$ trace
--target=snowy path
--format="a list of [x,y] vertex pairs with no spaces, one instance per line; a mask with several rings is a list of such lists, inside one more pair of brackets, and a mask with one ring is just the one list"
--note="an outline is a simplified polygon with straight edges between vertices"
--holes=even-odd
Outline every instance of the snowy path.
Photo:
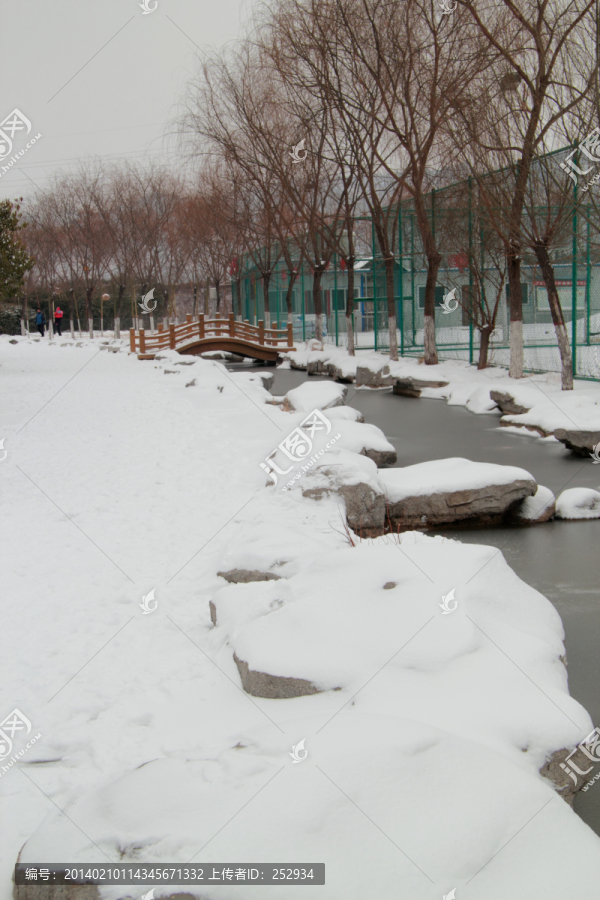
[[[203,563],[201,549],[260,488],[260,473],[248,446],[265,444],[264,432],[280,439],[277,427],[261,421],[266,416],[221,374],[211,390],[220,402],[203,406],[193,389],[182,390],[188,368],[181,366],[181,375],[168,375],[131,357],[82,348],[63,349],[40,344],[3,347],[3,408],[8,456],[2,467],[3,496],[4,646],[3,709],[18,706],[44,735],[53,734],[51,757],[69,755],[67,768],[47,766],[35,770],[43,789],[52,793],[130,768],[167,751],[195,746],[205,730],[240,728],[264,718],[192,643],[204,630],[197,624],[190,637],[165,619],[166,609],[179,622],[182,608],[197,606],[198,619],[208,628],[208,605],[198,601],[196,585]],[[52,804],[18,773],[0,785],[20,805],[16,792],[27,795],[24,828],[2,830],[3,888],[20,846]],[[143,594],[156,587],[160,605],[155,615],[143,616],[138,606]],[[213,688],[218,682],[228,694],[230,719],[224,721]],[[193,707],[202,707],[201,722],[188,714]],[[4,822],[14,822],[14,809]],[[240,442],[231,442],[232,430]]]

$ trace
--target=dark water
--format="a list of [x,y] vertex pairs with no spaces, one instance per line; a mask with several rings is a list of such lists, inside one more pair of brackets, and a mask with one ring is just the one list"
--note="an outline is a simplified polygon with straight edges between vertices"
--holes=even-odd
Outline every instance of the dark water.
[[[509,564],[521,579],[537,589],[552,602],[560,615],[565,629],[570,693],[588,710],[595,725],[600,725],[600,520],[574,522],[557,521],[526,528],[444,531],[444,535],[468,543],[482,543],[500,548]],[[530,472],[539,484],[547,486],[556,494],[568,487],[591,487],[600,491],[600,466],[594,466],[590,459],[573,455],[561,444],[508,433],[499,427],[500,414],[474,415],[462,407],[450,407],[443,401],[407,398],[393,395],[390,390],[357,390],[349,385],[346,403],[361,411],[366,421],[380,427],[396,449],[400,466],[447,457],[464,457],[477,461],[519,466]],[[600,783],[596,783],[590,790],[577,796],[574,807],[584,821],[600,836]],[[306,373],[293,370],[268,369],[274,372],[273,395],[282,395],[308,379]]]

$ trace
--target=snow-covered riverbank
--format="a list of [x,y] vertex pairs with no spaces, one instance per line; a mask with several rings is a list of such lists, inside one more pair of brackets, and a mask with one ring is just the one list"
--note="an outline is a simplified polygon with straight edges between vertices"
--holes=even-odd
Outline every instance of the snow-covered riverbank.
[[[594,897],[600,842],[537,771],[552,751],[573,746],[593,728],[586,711],[568,696],[560,619],[545,598],[519,580],[495,549],[411,533],[348,545],[336,497],[313,499],[269,489],[259,464],[288,433],[298,417],[268,403],[269,396],[256,376],[233,375],[211,362],[181,357],[143,363],[126,353],[108,354],[91,345],[74,348],[1,340],[7,458],[1,466],[4,500],[4,661],[2,717],[17,706],[43,736],[16,770],[0,779],[3,825],[2,898],[10,897],[10,870],[26,840],[25,861],[222,861],[326,862],[328,883],[310,896],[340,898],[407,896],[432,900],[457,887],[457,898],[562,898],[577,888]],[[253,671],[312,683],[319,693],[282,700],[244,694],[233,652]],[[219,573],[237,569],[278,575],[279,580],[229,584]],[[157,611],[144,615],[138,604],[154,588]],[[303,739],[309,756],[296,765],[289,752]],[[450,616],[439,605],[452,590],[458,605]],[[229,896],[222,887],[201,889],[205,898]],[[270,896],[287,898],[290,889],[271,887]],[[236,898],[252,894],[251,887],[235,885]],[[107,898],[133,892],[105,889]],[[216,628],[210,620],[209,601],[216,610]]]

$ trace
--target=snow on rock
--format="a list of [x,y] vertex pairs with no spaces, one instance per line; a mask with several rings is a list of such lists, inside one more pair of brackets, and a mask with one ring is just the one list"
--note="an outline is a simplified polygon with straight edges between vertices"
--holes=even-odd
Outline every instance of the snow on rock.
[[358,534],[379,534],[383,531],[385,523],[385,499],[375,463],[367,457],[344,449],[329,450],[326,455],[305,473],[302,478],[294,487],[301,489],[302,496],[318,500],[328,494],[339,494],[345,504],[345,515],[349,526]]
[[394,466],[397,461],[397,454],[395,448],[387,439],[383,431],[376,426],[368,423],[362,423],[345,419],[334,419],[334,429],[340,436],[336,443],[336,448],[343,448],[368,457],[374,461],[379,468]]
[[374,388],[393,385],[395,381],[394,376],[391,375],[389,365],[382,365],[379,359],[378,365],[373,367],[359,364],[356,369],[356,382],[357,386]]
[[413,527],[428,527],[468,520],[475,521],[479,524],[490,524],[502,520],[515,503],[536,492],[537,485],[531,474],[521,468],[476,462],[461,457],[431,461],[379,473],[379,479],[385,490],[388,502],[388,513],[394,526],[403,530]]
[[327,412],[327,418],[332,421],[345,420],[360,422],[360,423],[364,422],[364,416],[360,411],[352,407],[344,406],[338,406],[336,407],[330,407]]
[[315,409],[325,410],[331,407],[343,405],[348,389],[343,385],[326,381],[307,382],[287,392],[283,406],[283,410],[310,412]]
[[542,523],[548,521],[554,516],[556,503],[554,494],[551,490],[543,486],[538,485],[536,493],[522,500],[515,509],[513,514],[516,523]]
[[496,404],[503,414],[510,414],[519,415],[528,412],[540,398],[533,388],[512,388],[509,390],[493,390],[489,391],[491,400]]
[[[320,897],[393,897],[398,890],[416,900],[432,900],[450,885],[463,884],[480,869],[478,892],[488,900],[501,900],[507,895],[560,900],[575,886],[592,896],[600,855],[599,841],[538,773],[555,749],[572,745],[590,731],[589,716],[568,694],[560,618],[546,599],[519,579],[496,549],[408,533],[397,547],[383,538],[351,548],[328,549],[307,558],[294,576],[279,582],[228,585],[214,595],[220,625],[212,632],[222,648],[217,660],[221,667],[236,654],[252,672],[270,676],[271,694],[265,723],[240,725],[231,717],[228,732],[217,742],[205,726],[205,737],[179,755],[155,757],[101,784],[92,782],[63,806],[66,816],[52,807],[24,845],[20,861],[107,863],[103,854],[116,861],[187,863],[203,846],[202,865],[230,859],[232,846],[240,858],[259,860],[266,846],[276,859],[326,861],[327,887],[315,890]],[[454,585],[458,606],[453,616],[442,616],[438,601]],[[223,887],[183,888],[207,900],[217,900]],[[300,766],[290,759],[290,749],[303,738],[308,755]],[[104,900],[131,895],[131,888],[102,888]],[[254,897],[254,886],[237,884],[236,897]],[[290,688],[314,684],[319,693],[289,694]],[[273,886],[268,895],[287,900],[290,888]],[[544,814],[537,827],[523,827],[543,808]],[[540,688],[554,703],[542,702]]]
[[600,492],[587,488],[571,488],[562,492],[557,499],[556,504],[556,514],[557,518],[569,520],[592,519],[600,518]]
[[586,456],[596,454],[596,458],[600,453],[600,429],[593,431],[581,429],[580,430],[572,429],[557,428],[554,432],[554,437],[563,443],[571,450],[578,455]]
[[546,396],[543,390],[538,391],[535,403],[525,413],[504,415],[501,422],[535,430],[544,435],[554,435],[571,449],[585,456],[600,439],[600,390],[582,390],[555,392]]

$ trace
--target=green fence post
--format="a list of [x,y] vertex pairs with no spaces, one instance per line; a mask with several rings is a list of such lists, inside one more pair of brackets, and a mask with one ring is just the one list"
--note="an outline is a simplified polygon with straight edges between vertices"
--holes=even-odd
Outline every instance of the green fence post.
[[377,309],[376,305],[377,301],[376,267],[375,256],[375,244],[374,225],[373,220],[371,220],[372,228],[372,255],[373,263],[372,261],[373,279],[373,316],[374,338],[374,350],[377,351],[378,342],[377,337]]
[[334,260],[334,296],[333,311],[335,319],[336,346],[340,345],[339,344],[338,337],[338,309],[337,286],[337,254],[335,253],[333,254]]
[[573,210],[572,231],[573,235],[572,240],[572,252],[573,256],[572,261],[572,361],[573,377],[576,377],[577,369],[577,205],[577,184],[575,183],[573,189]]
[[411,298],[412,320],[412,327],[413,335],[412,344],[414,348],[416,341],[415,312],[415,289],[414,256],[414,214],[411,212]]
[[591,244],[590,219],[591,208],[588,204],[587,211],[587,222],[586,261],[586,344],[590,346],[590,327],[591,305],[591,267],[590,248]]

